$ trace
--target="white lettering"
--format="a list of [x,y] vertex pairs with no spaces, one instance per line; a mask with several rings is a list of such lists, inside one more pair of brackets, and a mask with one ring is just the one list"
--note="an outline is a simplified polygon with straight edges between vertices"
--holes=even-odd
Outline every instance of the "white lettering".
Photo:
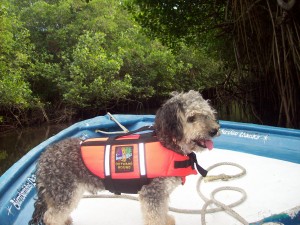
[[256,134],[252,134],[244,132],[241,132],[239,135],[239,137],[247,138],[251,139],[255,139],[256,140],[260,139],[261,136]]
[[220,129],[222,134],[224,135],[235,136],[242,138],[244,138],[256,140],[262,139],[264,142],[268,140],[268,135],[260,135],[256,133],[247,132],[243,131],[238,131],[227,129]]
[[17,191],[18,195],[17,193],[16,197],[11,199],[10,201],[14,207],[18,210],[20,210],[23,203],[32,189],[36,186],[36,177],[33,173],[30,177],[28,177],[26,182],[22,185],[21,189]]
[[221,129],[221,133],[227,135],[236,136],[240,133],[238,132],[233,130]]
[[34,186],[36,186],[36,175],[34,174],[32,174],[32,176],[27,178],[28,181]]

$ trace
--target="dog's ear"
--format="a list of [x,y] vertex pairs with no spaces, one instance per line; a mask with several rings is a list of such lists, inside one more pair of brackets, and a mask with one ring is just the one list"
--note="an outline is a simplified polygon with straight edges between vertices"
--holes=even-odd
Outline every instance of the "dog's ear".
[[174,91],[169,94],[173,97],[179,95],[179,92],[175,91]]
[[165,142],[165,144],[176,141],[180,141],[183,137],[183,126],[181,117],[180,115],[185,112],[184,111],[182,103],[179,101],[174,101],[170,102],[167,102],[157,111],[155,121],[155,126],[158,137],[160,138],[162,142]]

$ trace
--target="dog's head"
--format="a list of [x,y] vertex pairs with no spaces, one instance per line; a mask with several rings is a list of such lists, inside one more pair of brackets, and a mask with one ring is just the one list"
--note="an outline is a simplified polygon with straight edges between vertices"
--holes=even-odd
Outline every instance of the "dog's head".
[[194,151],[200,151],[206,148],[211,149],[213,148],[212,138],[220,135],[219,130],[220,127],[216,119],[216,111],[209,105],[208,101],[204,100],[200,93],[192,90],[186,93],[173,93],[173,97],[166,102],[157,112],[155,122],[155,129],[159,140],[164,146],[181,154],[186,155]]

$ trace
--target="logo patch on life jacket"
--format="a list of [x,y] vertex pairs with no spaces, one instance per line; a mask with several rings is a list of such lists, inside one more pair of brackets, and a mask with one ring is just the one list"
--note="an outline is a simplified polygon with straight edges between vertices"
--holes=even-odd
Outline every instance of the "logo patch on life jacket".
[[115,149],[115,172],[117,173],[132,172],[134,171],[133,162],[133,146],[116,146]]

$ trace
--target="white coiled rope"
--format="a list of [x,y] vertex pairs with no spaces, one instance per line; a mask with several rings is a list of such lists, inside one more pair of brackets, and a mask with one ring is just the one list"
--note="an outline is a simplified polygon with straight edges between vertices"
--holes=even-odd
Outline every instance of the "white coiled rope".
[[[168,207],[170,211],[178,213],[191,214],[201,214],[201,224],[206,225],[205,218],[206,214],[218,212],[223,211],[230,215],[234,218],[240,222],[245,225],[249,225],[249,223],[241,216],[236,212],[232,209],[245,201],[247,196],[246,192],[242,189],[237,187],[233,187],[227,186],[217,188],[211,192],[210,200],[204,196],[200,189],[202,181],[209,182],[217,180],[221,180],[226,181],[242,177],[246,174],[246,169],[240,165],[235,163],[227,162],[222,162],[213,165],[208,168],[207,171],[211,171],[213,169],[217,167],[224,166],[233,166],[238,168],[242,171],[235,175],[229,175],[223,174],[204,177],[206,178],[200,177],[198,180],[196,186],[197,192],[200,197],[205,202],[201,209],[196,210],[192,209],[181,209],[172,207]],[[235,191],[241,193],[242,195],[241,199],[231,204],[227,205],[215,199],[215,194],[222,191]],[[138,197],[131,195],[121,194],[123,195],[116,195],[99,194],[95,195],[84,195],[84,198],[119,198],[138,201]],[[208,209],[208,205],[214,204],[217,207]]]

